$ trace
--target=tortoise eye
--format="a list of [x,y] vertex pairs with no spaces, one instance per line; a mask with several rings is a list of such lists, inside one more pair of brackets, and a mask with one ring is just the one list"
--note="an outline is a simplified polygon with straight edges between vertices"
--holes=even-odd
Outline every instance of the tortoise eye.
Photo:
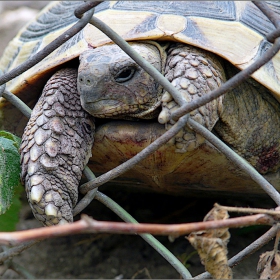
[[119,72],[115,77],[115,81],[119,83],[121,83],[125,82],[129,80],[133,77],[135,72],[135,68],[131,67],[129,68],[127,68]]

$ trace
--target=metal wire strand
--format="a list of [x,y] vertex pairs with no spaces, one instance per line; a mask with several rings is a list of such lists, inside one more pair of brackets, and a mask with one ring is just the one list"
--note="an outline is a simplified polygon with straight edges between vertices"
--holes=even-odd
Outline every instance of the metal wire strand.
[[125,52],[137,63],[149,74],[161,85],[165,88],[164,89],[170,93],[178,104],[182,104],[185,103],[181,93],[177,89],[154,67],[140,55],[119,35],[112,29],[101,20],[93,16],[89,22],[90,23],[100,30],[105,34],[116,44]]
[[[0,99],[3,95],[6,87],[6,84],[4,84],[0,86]],[[3,75],[3,71],[1,69],[0,72],[0,76]]]
[[82,18],[84,13],[85,13],[89,10],[95,7],[104,1],[101,0],[99,1],[83,1],[86,2],[80,5],[80,6],[75,9],[74,13],[75,17],[78,17],[76,18],[80,19]]
[[252,1],[267,17],[274,25],[277,29],[273,31],[266,35],[267,40],[272,43],[280,36],[280,22],[279,15],[271,10],[268,6],[264,1]]
[[280,26],[280,21],[279,14],[276,13],[271,9],[269,7],[264,1],[260,2],[261,1],[252,1],[253,4],[259,8],[262,12],[272,23],[276,28],[279,28]]
[[271,60],[274,55],[276,55],[280,48],[280,42],[277,38],[280,34],[280,18],[278,14],[273,12],[268,6],[265,2],[257,1],[252,1],[268,18],[275,26],[277,29],[267,36],[269,41],[275,43],[263,56],[253,63],[253,64],[237,74],[217,89],[202,97],[189,103],[182,106],[171,115],[172,120],[177,120],[181,116],[192,111],[193,110],[217,98],[238,85],[242,82],[249,78],[252,74],[266,63]]
[[15,95],[10,92],[11,91],[5,90],[4,91],[2,96],[8,101],[12,104],[24,115],[28,118],[30,118],[32,110],[21,100]]

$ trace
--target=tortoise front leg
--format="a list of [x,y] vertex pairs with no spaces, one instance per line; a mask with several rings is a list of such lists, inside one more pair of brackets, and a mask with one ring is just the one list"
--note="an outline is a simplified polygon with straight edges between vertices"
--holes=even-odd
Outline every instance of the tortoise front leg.
[[[213,55],[195,47],[175,44],[169,51],[166,65],[165,74],[166,78],[179,90],[186,102],[189,102],[202,96],[219,87],[225,79],[224,71],[218,59]],[[219,118],[219,113],[222,108],[222,102],[223,96],[189,113],[191,117],[211,131]],[[175,142],[177,149],[176,151],[182,153],[193,150],[203,143],[204,139],[186,126],[181,132],[176,135]],[[162,111],[159,116],[159,123],[165,123],[167,131],[174,124],[174,120],[170,120],[170,116],[179,106],[168,92],[164,92],[162,99]]]
[[47,83],[44,88],[41,96],[33,110],[31,117],[24,131],[21,146],[21,178],[25,186],[29,202],[35,217],[45,225],[51,225],[60,224],[73,221],[72,211],[77,202],[78,196],[78,187],[82,172],[91,155],[91,149],[93,144],[94,126],[93,118],[86,112],[82,109],[79,95],[77,89],[77,69],[62,69],[54,74]]

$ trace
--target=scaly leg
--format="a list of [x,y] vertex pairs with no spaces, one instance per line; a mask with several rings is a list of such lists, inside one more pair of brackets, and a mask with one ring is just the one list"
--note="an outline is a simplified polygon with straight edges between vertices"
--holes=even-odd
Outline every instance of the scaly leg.
[[[168,55],[165,72],[166,77],[181,93],[186,102],[190,102],[195,99],[199,98],[220,86],[225,80],[225,76],[224,71],[219,61],[214,55],[202,50],[191,46],[187,46],[179,44],[175,44],[168,52]],[[190,113],[191,117],[211,131],[219,118],[219,112],[222,108],[222,101],[223,97],[220,97],[195,110]],[[203,138],[187,127],[185,127],[182,131],[177,134],[175,138],[175,142],[177,149],[176,151],[182,153],[193,150],[205,141]],[[170,116],[179,106],[168,92],[164,92],[162,99],[162,111],[159,116],[159,123],[165,123],[167,131],[174,124],[174,120],[170,120]]]
[[35,217],[45,225],[51,225],[74,221],[73,220],[72,210],[77,202],[78,196],[78,187],[82,172],[91,155],[91,149],[93,144],[94,126],[93,118],[82,109],[78,92],[77,91],[77,70],[73,69],[62,69],[52,76],[44,88],[43,92],[34,109],[23,134],[21,148],[21,165],[22,169],[21,176],[22,181],[25,185],[27,196]]

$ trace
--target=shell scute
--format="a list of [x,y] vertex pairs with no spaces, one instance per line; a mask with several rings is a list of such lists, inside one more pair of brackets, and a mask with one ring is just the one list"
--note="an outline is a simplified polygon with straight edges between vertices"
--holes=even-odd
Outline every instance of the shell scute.
[[[170,1],[150,1],[146,3],[135,1],[119,1],[115,2],[104,2],[95,7],[95,16],[102,20],[111,27],[126,40],[173,40],[200,47],[217,54],[228,60],[242,70],[250,65],[261,55],[260,50],[262,42],[270,45],[264,38],[265,34],[274,29],[272,24],[251,2],[227,1],[196,1],[190,2]],[[77,19],[73,14],[74,9],[78,7],[82,2],[66,2],[52,3],[39,14],[36,21],[32,22],[22,29],[18,36],[11,42],[0,63],[0,67],[4,70],[12,69],[40,50],[75,23]],[[56,50],[36,66],[29,70],[23,75],[13,80],[8,86],[9,90],[16,94],[21,91],[25,82],[35,84],[39,78],[59,65],[77,57],[88,48],[97,47],[110,42],[108,38],[89,23],[85,28]],[[255,79],[266,86],[280,99],[280,87],[278,80],[280,74],[278,54],[272,61],[276,72],[272,77],[267,69],[262,69],[253,75]],[[277,1],[267,3],[277,14],[280,10],[280,5]]]

